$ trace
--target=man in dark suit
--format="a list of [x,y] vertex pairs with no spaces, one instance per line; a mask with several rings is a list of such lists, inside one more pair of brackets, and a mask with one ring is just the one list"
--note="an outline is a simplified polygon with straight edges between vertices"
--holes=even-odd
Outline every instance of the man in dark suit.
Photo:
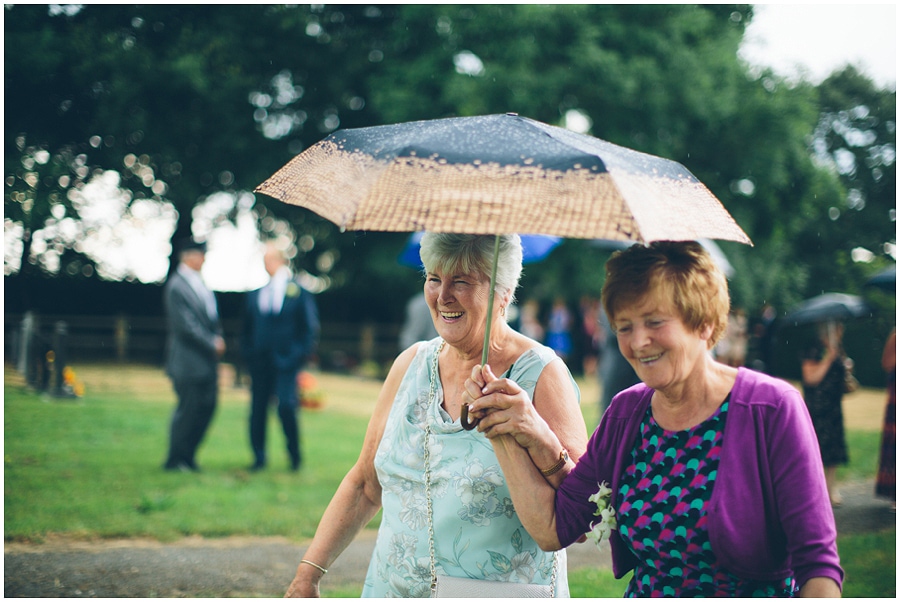
[[164,301],[168,323],[168,334],[166,371],[172,381],[178,400],[171,420],[169,454],[164,466],[165,470],[199,471],[194,455],[207,430],[216,408],[218,388],[217,368],[219,358],[224,354],[225,346],[214,294],[205,285],[199,273],[205,260],[205,244],[189,239],[178,244],[179,264],[170,276],[164,291]]
[[301,464],[298,385],[297,378],[304,365],[314,352],[320,329],[317,309],[312,294],[301,287],[299,282],[292,276],[285,253],[273,243],[268,243],[263,260],[271,281],[264,287],[248,293],[245,314],[242,348],[251,378],[250,442],[254,456],[253,472],[266,467],[266,432],[269,402],[273,395],[278,399],[277,413],[284,431],[291,471],[297,471]]

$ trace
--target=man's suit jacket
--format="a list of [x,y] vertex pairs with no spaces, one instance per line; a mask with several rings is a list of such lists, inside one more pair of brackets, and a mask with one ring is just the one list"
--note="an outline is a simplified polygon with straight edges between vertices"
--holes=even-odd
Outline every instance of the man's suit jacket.
[[176,270],[171,274],[164,291],[164,301],[168,322],[168,334],[166,372],[174,380],[200,380],[215,377],[218,361],[215,345],[215,338],[222,335],[221,320],[210,318],[205,300],[200,297],[185,277]]
[[259,301],[260,289],[247,293],[242,344],[243,355],[252,368],[255,361],[273,361],[279,371],[298,371],[314,352],[319,339],[320,325],[316,305],[312,293],[302,288],[296,279],[291,279],[287,285],[280,312],[276,314],[260,312]]

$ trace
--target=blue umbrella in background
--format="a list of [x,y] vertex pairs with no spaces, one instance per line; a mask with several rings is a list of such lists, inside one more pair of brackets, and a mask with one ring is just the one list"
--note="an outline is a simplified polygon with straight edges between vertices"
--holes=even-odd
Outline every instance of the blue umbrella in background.
[[[523,251],[523,263],[530,263],[542,260],[555,248],[561,243],[562,238],[548,235],[520,235]],[[424,232],[420,231],[412,234],[402,252],[398,257],[398,262],[402,265],[419,269],[423,268],[419,254],[420,242]]]

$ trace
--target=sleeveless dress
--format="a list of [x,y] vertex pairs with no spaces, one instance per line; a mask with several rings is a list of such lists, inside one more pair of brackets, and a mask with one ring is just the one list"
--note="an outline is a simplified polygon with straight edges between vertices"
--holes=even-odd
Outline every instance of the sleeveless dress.
[[[848,450],[846,441],[842,408],[845,380],[845,369],[842,357],[837,357],[832,363],[821,382],[815,386],[803,385],[803,394],[819,443],[822,461],[825,467],[848,464]],[[825,354],[825,346],[817,340],[806,352],[802,358],[820,362]]]
[[[375,466],[382,489],[383,512],[375,547],[362,592],[362,597],[429,597],[431,584],[428,520],[424,480],[424,424],[427,419],[431,426],[429,447],[436,573],[466,578],[525,583],[550,584],[554,569],[554,553],[541,551],[517,517],[505,479],[489,440],[476,430],[466,431],[441,406],[443,393],[439,380],[435,384],[435,400],[430,399],[430,373],[435,355],[443,340],[437,338],[421,344],[398,389],[375,459]],[[532,396],[539,376],[544,366],[557,357],[551,349],[541,346],[524,352],[504,376],[513,379]],[[569,597],[565,550],[556,553],[555,596]]]
[[883,424],[881,445],[876,483],[876,496],[896,502],[896,424],[895,420],[896,402],[896,370],[889,372],[887,387],[888,395]]

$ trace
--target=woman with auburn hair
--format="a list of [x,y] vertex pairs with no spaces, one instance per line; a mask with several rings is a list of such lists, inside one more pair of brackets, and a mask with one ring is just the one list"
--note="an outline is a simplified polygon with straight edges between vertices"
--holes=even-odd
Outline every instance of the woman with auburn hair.
[[602,297],[621,351],[642,381],[615,396],[578,462],[566,461],[554,480],[545,478],[529,458],[565,447],[533,410],[527,395],[512,378],[497,378],[490,366],[474,368],[463,399],[480,419],[478,428],[492,441],[523,524],[545,551],[564,548],[587,534],[598,543],[609,538],[616,578],[634,570],[625,597],[664,596],[788,596],[839,597],[843,575],[836,548],[836,531],[813,427],[800,393],[789,384],[761,373],[716,362],[709,352],[725,331],[730,303],[726,279],[700,243],[664,241],[631,247],[614,255],[607,264]]

